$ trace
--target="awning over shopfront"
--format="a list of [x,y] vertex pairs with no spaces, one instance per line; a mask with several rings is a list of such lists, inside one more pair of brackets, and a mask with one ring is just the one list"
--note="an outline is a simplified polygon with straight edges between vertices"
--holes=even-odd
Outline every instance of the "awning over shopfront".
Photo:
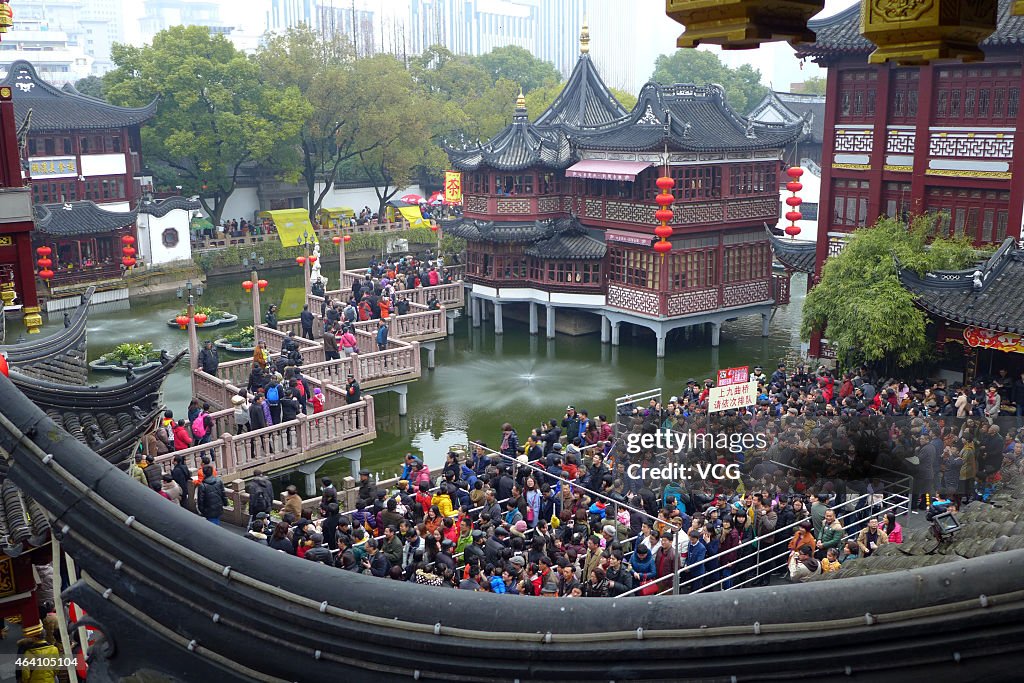
[[566,176],[571,177],[631,182],[635,181],[636,175],[653,164],[649,162],[619,161],[613,160],[584,160],[575,164],[566,170]]
[[273,221],[283,246],[288,247],[298,246],[303,240],[304,234],[308,234],[313,242],[317,240],[314,228],[309,220],[308,211],[304,209],[288,209],[286,210],[278,210],[264,211],[259,214],[261,218],[269,218]]

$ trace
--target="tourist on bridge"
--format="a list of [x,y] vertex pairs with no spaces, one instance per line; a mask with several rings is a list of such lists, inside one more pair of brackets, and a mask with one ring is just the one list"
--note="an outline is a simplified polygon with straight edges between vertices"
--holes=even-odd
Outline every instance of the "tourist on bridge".
[[278,329],[277,306],[272,304],[268,309],[265,316],[265,324],[270,328],[276,330]]
[[207,374],[216,377],[219,364],[219,359],[217,350],[215,349],[211,340],[205,340],[203,349],[199,351],[198,365],[201,370]]
[[174,504],[181,505],[185,494],[179,484],[173,478],[172,474],[163,474],[161,477],[161,491],[162,495]]
[[265,371],[269,365],[269,353],[265,341],[259,341],[254,349],[253,360],[254,365],[258,366]]
[[361,388],[353,374],[348,374],[347,381],[345,388],[346,398],[346,403],[350,405],[361,401]]
[[174,438],[174,446],[175,450],[184,450],[192,446],[193,441],[188,428],[184,419],[179,419],[173,430]]
[[387,322],[384,320],[380,320],[377,325],[376,342],[379,351],[385,351],[387,348],[389,328]]
[[228,499],[225,488],[220,478],[215,475],[213,467],[208,465],[203,468],[203,480],[198,489],[196,497],[197,503],[197,511],[210,522],[220,526],[220,519],[224,509],[228,504]]
[[435,293],[431,292],[428,297],[427,304],[428,310],[440,310],[440,304],[438,299]]
[[358,342],[354,334],[354,327],[351,325],[347,325],[343,327],[343,331],[338,342],[346,358],[347,357],[355,355],[358,351]]
[[272,506],[274,498],[273,488],[269,478],[264,475],[261,469],[255,469],[253,478],[247,485],[246,490],[249,495],[249,501],[248,505],[250,515],[249,524],[250,526],[258,513],[268,513],[272,512]]
[[267,426],[280,424],[282,420],[282,413],[281,402],[284,392],[284,388],[280,383],[276,375],[274,375],[268,384],[265,391],[266,401],[271,417],[271,421]]
[[337,328],[334,326],[329,326],[325,328],[322,338],[325,356],[325,360],[329,361],[340,359],[338,340],[336,333]]
[[180,487],[182,494],[180,501],[181,507],[189,508],[189,485],[192,479],[192,474],[182,455],[175,455],[173,461],[173,466],[171,471],[171,475],[176,484]]
[[300,322],[302,330],[302,336],[307,339],[313,340],[313,329],[314,315],[309,309],[308,304],[305,304],[301,313],[300,314]]

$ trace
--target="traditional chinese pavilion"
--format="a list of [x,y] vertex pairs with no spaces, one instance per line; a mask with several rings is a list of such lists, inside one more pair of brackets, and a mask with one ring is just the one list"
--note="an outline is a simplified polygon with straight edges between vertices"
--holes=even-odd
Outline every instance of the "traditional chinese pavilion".
[[36,225],[35,242],[38,246],[50,246],[53,275],[51,286],[60,286],[83,283],[95,283],[122,277],[122,236],[135,234],[136,211],[111,211],[91,201],[76,201],[56,204],[38,204],[35,208]]
[[[560,96],[532,123],[520,96],[511,125],[488,142],[448,150],[452,165],[463,172],[464,216],[445,225],[446,232],[467,239],[466,282],[471,288],[471,310],[478,325],[487,302],[493,304],[496,333],[502,332],[502,305],[515,302],[528,303],[531,334],[538,332],[537,305],[545,306],[548,337],[554,336],[556,308],[588,311],[601,317],[602,339],[617,345],[622,322],[654,330],[659,356],[664,355],[667,332],[684,327],[710,324],[712,343],[718,345],[721,323],[745,315],[762,314],[765,328],[776,299],[769,242],[763,223],[775,224],[779,215],[778,177],[783,150],[803,133],[803,123],[759,123],[738,115],[728,105],[720,86],[646,84],[632,112],[626,112],[602,81],[589,56],[589,36],[583,31],[580,57]],[[672,250],[664,257],[653,250],[656,179],[666,171],[675,179]]]
[[789,165],[800,165],[803,159],[808,159],[820,165],[822,144],[824,138],[825,104],[825,95],[769,91],[748,115],[752,120],[768,123],[805,123],[805,134],[788,146],[783,161]]
[[[891,63],[868,64],[868,56],[876,46],[861,35],[861,3],[826,19],[808,24],[816,32],[816,42],[798,47],[798,53],[828,68],[821,195],[815,265],[818,275],[828,254],[837,253],[849,231],[873,223],[881,214],[904,219],[919,213],[933,213],[939,234],[968,236],[978,245],[998,245],[1008,237],[1020,238],[1024,200],[1024,183],[1014,181],[1014,169],[1024,161],[1024,114],[1020,106],[1024,33],[1024,16],[1014,16],[1012,0],[998,0],[997,29],[980,43],[985,60],[968,63],[944,61],[921,66],[902,67]],[[817,356],[823,352],[816,339],[812,339],[811,354]]]

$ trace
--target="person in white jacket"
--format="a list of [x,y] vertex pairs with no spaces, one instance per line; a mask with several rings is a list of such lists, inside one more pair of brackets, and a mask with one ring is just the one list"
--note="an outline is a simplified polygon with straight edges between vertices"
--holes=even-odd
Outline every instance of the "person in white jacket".
[[790,580],[794,582],[803,582],[815,575],[821,573],[821,565],[813,556],[811,547],[805,544],[791,554],[789,562],[789,572]]

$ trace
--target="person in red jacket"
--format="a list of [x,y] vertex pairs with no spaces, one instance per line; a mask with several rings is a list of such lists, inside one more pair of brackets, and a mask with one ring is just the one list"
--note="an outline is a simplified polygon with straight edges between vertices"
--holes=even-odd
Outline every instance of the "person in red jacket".
[[173,440],[175,450],[183,450],[189,448],[193,442],[187,426],[184,419],[179,419],[173,430]]

